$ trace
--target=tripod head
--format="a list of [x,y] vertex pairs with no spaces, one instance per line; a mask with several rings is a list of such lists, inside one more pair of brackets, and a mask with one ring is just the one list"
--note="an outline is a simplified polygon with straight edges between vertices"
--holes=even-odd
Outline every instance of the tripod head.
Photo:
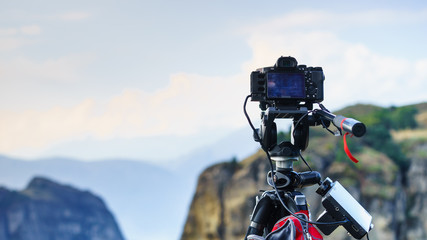
[[[294,190],[294,188],[300,188],[318,183],[320,183],[321,178],[319,173],[311,171],[304,173],[297,173],[293,171],[293,162],[298,161],[301,151],[303,151],[308,147],[309,139],[309,126],[314,126],[320,124],[313,115],[309,115],[310,111],[305,107],[289,108],[279,109],[276,107],[268,107],[261,115],[261,126],[254,135],[255,141],[260,142],[264,151],[268,152],[271,158],[276,164],[276,170],[273,175],[270,171],[266,179],[269,185],[273,186],[272,181],[275,181],[277,187],[280,189]],[[274,122],[276,118],[287,118],[293,120],[290,141],[284,141],[277,144],[277,124]],[[328,126],[330,121],[326,121]]]

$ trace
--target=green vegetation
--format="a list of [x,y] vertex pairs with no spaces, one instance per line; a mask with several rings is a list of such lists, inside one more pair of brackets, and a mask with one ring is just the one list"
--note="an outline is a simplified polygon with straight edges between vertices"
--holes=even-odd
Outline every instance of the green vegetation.
[[[394,184],[398,171],[405,172],[409,169],[410,162],[409,158],[411,150],[413,150],[414,141],[423,141],[419,138],[410,138],[407,140],[397,142],[393,137],[395,133],[413,132],[419,130],[422,125],[417,119],[419,110],[417,106],[394,107],[384,108],[371,105],[356,105],[343,109],[335,114],[342,115],[360,120],[367,126],[367,133],[361,138],[347,136],[347,143],[349,148],[354,156],[364,163],[359,164],[355,164],[350,161],[344,150],[344,145],[342,137],[333,137],[323,129],[319,127],[310,129],[310,146],[307,152],[310,160],[315,158],[321,156],[324,166],[327,171],[325,175],[335,178],[339,178],[343,185],[350,188],[356,186],[361,189],[364,196],[368,198],[378,197],[384,199],[391,199],[394,195],[396,191]],[[330,126],[329,128],[334,131],[336,127]],[[330,161],[326,161],[329,157]],[[388,186],[384,188],[381,186]]]
[[[406,171],[409,166],[409,161],[402,150],[402,146],[394,141],[390,132],[393,130],[414,129],[418,127],[416,117],[419,107],[415,106],[409,106],[382,108],[377,106],[360,104],[343,109],[338,113],[340,114],[357,119],[364,123],[367,128],[367,133],[361,139],[353,140],[358,142],[357,144],[353,144],[349,140],[349,146],[352,152],[360,152],[360,148],[356,147],[361,144],[372,148],[387,155],[391,159],[398,165],[401,170]],[[338,160],[343,156],[337,156]]]
[[376,111],[373,111],[358,118],[367,125],[367,132],[361,141],[365,144],[385,154],[389,157],[405,172],[409,166],[409,161],[403,153],[401,148],[397,143],[393,141],[390,131],[392,130],[409,129],[413,129],[417,127],[417,123],[415,117],[418,111],[414,106],[407,106],[403,107],[397,107],[383,108]]
[[417,124],[415,116],[419,111],[413,106],[405,106],[403,107],[397,107],[383,108],[376,110],[378,111],[373,111],[368,114],[363,114],[357,118],[363,121],[366,125],[375,126],[381,126],[388,130],[411,129],[417,128]]

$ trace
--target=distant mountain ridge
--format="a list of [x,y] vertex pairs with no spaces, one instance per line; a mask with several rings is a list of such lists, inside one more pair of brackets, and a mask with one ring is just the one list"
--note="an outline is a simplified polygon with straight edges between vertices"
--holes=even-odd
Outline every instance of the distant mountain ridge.
[[0,239],[5,240],[24,240],[28,239],[37,240],[55,239],[68,240],[76,239],[95,240],[122,240],[124,239],[118,225],[110,211],[109,211],[101,198],[87,191],[81,191],[73,187],[60,184],[48,179],[40,177],[35,177],[23,191],[15,191],[9,190],[4,187],[0,188],[0,227]]

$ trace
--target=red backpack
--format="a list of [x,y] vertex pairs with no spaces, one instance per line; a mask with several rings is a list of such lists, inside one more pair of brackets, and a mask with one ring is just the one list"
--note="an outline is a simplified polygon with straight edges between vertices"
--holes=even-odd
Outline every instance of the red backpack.
[[[266,236],[265,240],[322,240],[323,238],[319,232],[312,224],[302,221],[295,217],[291,215],[283,218],[278,221],[274,226],[271,232]],[[300,217],[298,218],[309,220],[309,214],[307,210],[302,210],[294,214]]]

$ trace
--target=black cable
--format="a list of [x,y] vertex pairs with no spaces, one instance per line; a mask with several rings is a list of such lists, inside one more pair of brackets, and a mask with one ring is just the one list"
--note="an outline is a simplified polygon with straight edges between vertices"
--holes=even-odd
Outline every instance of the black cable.
[[[265,150],[265,149],[263,145],[262,140],[260,137],[258,132],[252,123],[246,109],[247,100],[252,96],[250,95],[248,95],[245,100],[244,103],[243,108],[244,114],[249,124],[253,131],[255,137],[258,139],[262,149],[263,149],[267,156],[270,166],[272,173],[272,178],[273,180],[274,168],[269,152]],[[275,189],[276,190],[276,194],[280,197],[279,195],[276,187],[274,181],[272,181]]]
[[[330,222],[326,223],[322,222],[317,222],[309,221],[298,216],[289,209],[283,201],[276,186],[275,181],[271,181],[276,194],[280,202],[285,209],[287,211],[294,217],[301,221],[311,224],[318,225],[341,225],[347,223],[348,221],[347,219],[342,221],[334,222]],[[265,149],[258,133],[251,121],[249,115],[247,114],[246,107],[247,101],[251,96],[252,95],[248,95],[245,99],[243,107],[244,114],[257,139],[259,139],[260,144],[262,149],[263,149],[267,156],[267,158],[269,162],[272,174],[272,179],[274,179],[274,170],[273,164],[269,153]]]
[[[307,115],[313,111],[309,111],[306,113],[302,116],[301,116],[294,126],[294,128],[292,132],[293,137],[295,140],[295,132],[297,127],[300,123],[304,117],[309,116]],[[313,171],[306,160],[303,157],[301,153],[301,151],[299,151],[299,155],[305,164],[309,169],[312,172]]]
[[294,128],[292,132],[293,137],[295,140],[295,132],[297,127],[300,123],[304,117],[305,117],[310,113],[313,111],[309,111],[307,112],[300,117],[294,126]]
[[335,133],[327,127],[322,118],[320,118],[321,123],[323,127],[324,128],[333,135],[335,136]]
[[301,152],[300,150],[299,155],[300,157],[308,168],[309,168],[310,172],[314,172],[313,171],[306,160],[304,158],[301,153]]

